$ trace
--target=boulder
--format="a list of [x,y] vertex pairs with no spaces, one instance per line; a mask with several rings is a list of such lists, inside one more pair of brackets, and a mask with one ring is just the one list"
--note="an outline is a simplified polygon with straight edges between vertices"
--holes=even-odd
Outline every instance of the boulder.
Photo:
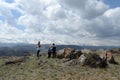
[[83,53],[79,58],[80,62],[82,62],[82,64],[85,60],[86,58]]
[[117,54],[115,53],[120,54],[120,48],[114,48],[110,50],[109,51],[113,54]]
[[88,54],[85,56],[86,58],[84,62],[83,61],[83,65],[86,65],[91,67],[95,67],[96,69],[96,67],[105,68],[107,67],[107,61],[102,59],[103,58],[99,58],[101,57],[97,54],[93,53],[94,54],[91,53],[89,54]]
[[56,57],[61,59],[64,58],[64,49],[62,49],[58,51],[56,56],[58,56]]
[[70,54],[75,50],[71,48],[66,48],[62,49],[58,51],[56,56],[58,57],[56,58],[62,58],[60,59],[64,58],[68,58],[70,55]]
[[73,59],[78,59],[82,53],[81,51],[70,48],[65,48],[63,49],[58,51],[57,54],[57,58],[61,58],[59,59],[65,58],[69,58],[70,60]]
[[64,51],[63,55],[64,53],[64,58],[69,58],[71,54],[76,50],[71,48],[70,48],[65,48]]
[[113,55],[113,54],[115,54],[110,51],[106,51],[108,52],[104,51],[101,56],[102,59],[105,60],[111,64],[118,64],[118,62],[116,62],[116,61]]
[[107,52],[107,61],[112,64],[118,64],[118,63],[115,59],[112,52],[108,51],[110,52]]
[[71,59],[69,60],[74,59],[79,59],[79,58],[82,54],[83,53],[79,50],[75,50],[74,52],[70,54],[69,58]]
[[21,58],[17,58],[9,60],[8,59],[5,63],[5,65],[11,64],[15,64],[18,63],[19,64],[25,60],[25,58],[23,57]]
[[111,64],[117,64],[118,66],[118,64],[117,60],[116,62],[113,56],[111,56],[111,58],[107,61]]

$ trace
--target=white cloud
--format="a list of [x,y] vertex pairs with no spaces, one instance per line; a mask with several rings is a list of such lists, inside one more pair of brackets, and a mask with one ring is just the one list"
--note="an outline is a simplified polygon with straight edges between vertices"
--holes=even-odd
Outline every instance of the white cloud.
[[66,8],[70,9],[74,11],[74,10],[79,13],[77,14],[84,18],[89,19],[91,19],[101,15],[108,9],[108,6],[103,3],[102,1],[94,0],[62,0],[63,6],[68,7]]
[[[42,43],[50,43],[54,42],[60,44],[77,44],[96,45],[118,45],[119,41],[120,29],[120,20],[119,22],[120,16],[120,8],[118,8],[110,9],[106,4],[101,1],[95,0],[36,0],[15,0],[14,3],[7,3],[4,0],[0,1],[0,16],[4,16],[5,18],[5,22],[1,21],[2,24],[0,26],[1,28],[0,33],[3,35],[0,35],[0,41],[3,42],[23,42],[34,43],[38,41],[36,40],[41,40]],[[19,11],[22,14],[18,17],[16,19],[12,13],[11,13],[11,9]],[[21,25],[25,26],[25,29],[21,29],[17,28],[17,25]]]
[[57,5],[54,5],[47,7],[45,12],[46,16],[50,19],[59,19],[66,18],[66,15],[64,9],[62,9],[62,8],[59,4],[55,4]]
[[119,33],[120,27],[120,21],[117,19],[120,19],[120,14],[117,13],[120,13],[120,8],[115,8],[117,9],[111,9],[106,11],[102,16],[98,17],[95,19],[91,21],[88,21],[90,22],[86,25],[90,27],[85,29],[87,29],[87,31],[88,31],[92,33],[92,34],[96,34],[96,37],[105,38],[111,38],[112,39],[114,37],[118,37],[119,34],[120,36],[120,31]]

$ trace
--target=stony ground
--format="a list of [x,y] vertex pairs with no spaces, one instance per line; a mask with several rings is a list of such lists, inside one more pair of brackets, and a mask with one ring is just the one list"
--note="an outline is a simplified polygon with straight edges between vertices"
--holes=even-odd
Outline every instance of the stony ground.
[[[42,55],[39,60],[34,56],[31,56],[23,62],[19,64],[15,64],[5,65],[5,61],[9,58],[1,57],[0,60],[0,80],[120,80],[120,65],[114,65],[115,64],[109,64],[108,68],[104,69],[96,68],[91,68],[86,66],[82,66],[82,64],[77,60],[76,60],[65,62],[64,63],[62,59],[57,59],[49,58],[48,60],[47,55]],[[117,61],[120,63],[120,55],[114,55],[116,60]],[[38,64],[39,62],[39,66]]]

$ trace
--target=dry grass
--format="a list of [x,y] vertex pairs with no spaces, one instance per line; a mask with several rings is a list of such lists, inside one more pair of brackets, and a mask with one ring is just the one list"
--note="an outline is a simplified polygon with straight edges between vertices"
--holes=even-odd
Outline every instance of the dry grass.
[[[96,68],[92,68],[83,66],[80,64],[71,65],[71,62],[67,62],[63,63],[64,62],[60,59],[56,59],[50,58],[48,59],[46,55],[43,55],[39,60],[34,56],[29,56],[31,57],[24,62],[23,61],[20,65],[14,64],[8,65],[4,65],[6,58],[0,58],[0,80],[120,80],[120,65],[109,64],[109,67],[105,69]],[[115,59],[120,63],[120,55],[115,55]],[[40,62],[40,65],[38,65],[38,62]]]

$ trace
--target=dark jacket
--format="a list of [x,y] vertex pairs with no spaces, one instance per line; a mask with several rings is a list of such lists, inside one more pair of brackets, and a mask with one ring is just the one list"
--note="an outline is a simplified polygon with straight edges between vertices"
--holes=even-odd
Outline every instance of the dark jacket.
[[56,46],[53,46],[52,50],[54,54],[56,51]]

